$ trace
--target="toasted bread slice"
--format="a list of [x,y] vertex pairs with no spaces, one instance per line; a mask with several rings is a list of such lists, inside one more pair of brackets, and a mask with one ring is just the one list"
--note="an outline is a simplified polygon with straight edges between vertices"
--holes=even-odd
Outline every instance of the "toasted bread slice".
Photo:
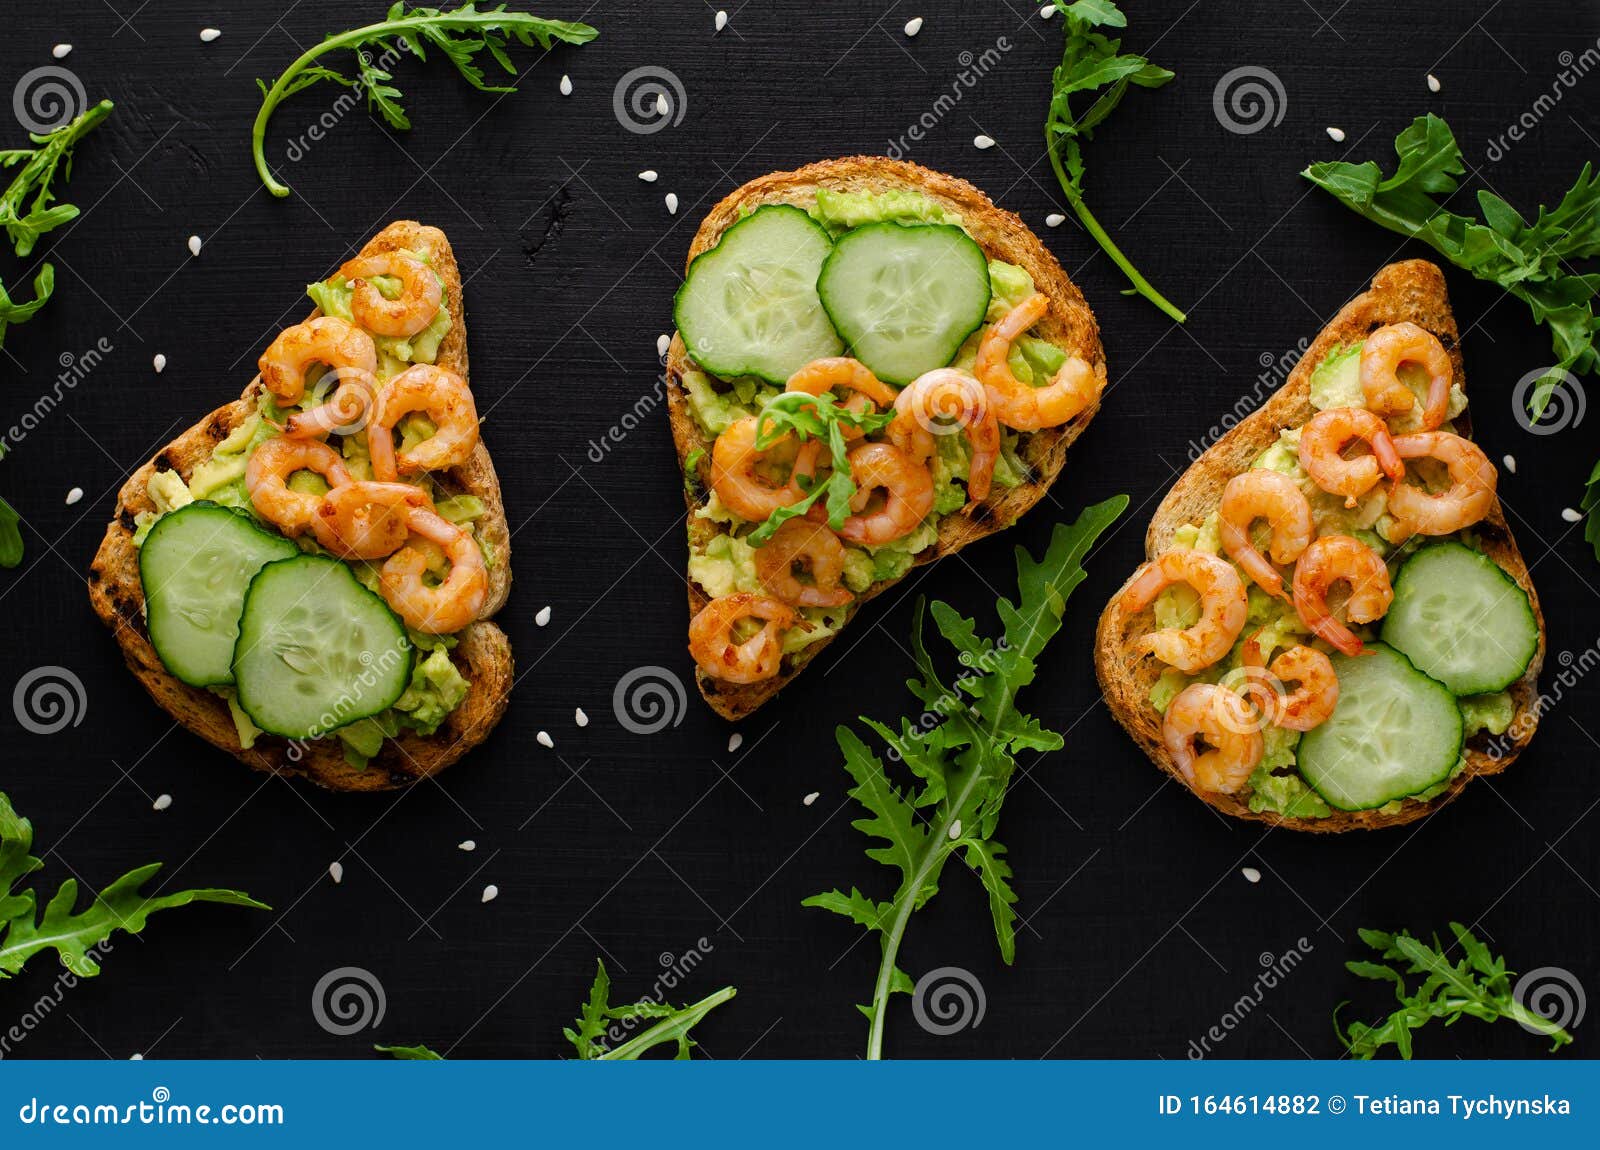
[[[968,182],[903,161],[864,156],[817,162],[794,171],[769,174],[741,186],[713,208],[699,228],[689,250],[686,265],[716,244],[724,232],[747,212],[765,204],[789,204],[808,209],[815,205],[818,189],[858,193],[910,188],[960,216],[966,229],[987,256],[1026,268],[1036,287],[1050,298],[1050,310],[1032,332],[1091,364],[1104,385],[1106,366],[1095,317],[1078,289],[1049,250],[1018,216],[997,206]],[[998,488],[970,514],[951,514],[940,520],[938,542],[915,556],[915,567],[931,563],[1011,525],[1043,497],[1061,471],[1069,445],[1080,435],[1098,409],[1098,401],[1063,426],[1023,435],[1018,452],[1031,471],[1028,480],[1011,489]],[[686,470],[690,454],[700,450],[697,484],[685,484],[691,546],[706,542],[717,531],[715,525],[692,515],[704,502],[691,488],[708,489],[710,443],[693,419],[682,384],[683,372],[695,368],[680,333],[674,335],[667,358],[667,393],[671,426],[681,467]],[[756,710],[803,670],[844,627],[786,657],[777,677],[749,685],[730,684],[695,670],[699,689],[713,709],[728,720],[741,719]],[[865,601],[885,591],[898,579],[876,582],[847,608],[846,626]],[[710,600],[704,590],[690,580],[687,593],[691,618]]]
[[[1182,475],[1155,512],[1144,541],[1147,560],[1169,550],[1179,527],[1202,522],[1219,504],[1224,486],[1278,439],[1279,430],[1302,425],[1316,413],[1310,402],[1310,380],[1315,367],[1338,346],[1362,342],[1378,326],[1409,321],[1437,335],[1451,357],[1456,382],[1465,388],[1458,329],[1449,305],[1443,273],[1431,262],[1414,260],[1387,265],[1376,275],[1369,290],[1348,303],[1305,352],[1279,391],[1208,449]],[[1510,765],[1531,738],[1539,717],[1537,679],[1546,648],[1544,621],[1529,573],[1497,500],[1488,515],[1474,528],[1483,548],[1527,593],[1541,633],[1537,650],[1523,677],[1509,688],[1517,712],[1507,735],[1492,737],[1480,733],[1464,748],[1466,766],[1439,796],[1427,802],[1405,801],[1398,812],[1336,810],[1328,818],[1288,818],[1271,811],[1252,812],[1243,797],[1195,791],[1210,805],[1226,814],[1300,830],[1330,832],[1400,825],[1420,819],[1456,796],[1475,776],[1496,774]],[[1120,589],[1100,617],[1094,657],[1101,688],[1115,717],[1158,766],[1187,786],[1163,745],[1161,715],[1148,703],[1148,695],[1163,666],[1152,657],[1134,655],[1126,640],[1153,627],[1150,610],[1131,616],[1122,610]],[[1467,434],[1466,419],[1456,420],[1458,428]]]
[[[505,602],[510,586],[510,536],[497,477],[486,446],[480,441],[467,463],[435,476],[446,491],[480,497],[487,510],[475,527],[497,558],[489,572],[490,590],[478,620],[463,629],[451,656],[472,686],[468,695],[432,737],[409,732],[388,741],[364,769],[349,766],[337,738],[298,742],[263,734],[249,750],[241,747],[226,701],[209,691],[186,685],[167,672],[147,637],[138,550],[133,541],[138,513],[156,509],[147,492],[149,477],[159,470],[176,470],[186,481],[220,441],[255,412],[262,383],[257,376],[238,399],[219,408],[179,436],[131,476],[120,491],[115,512],[88,575],[91,604],[113,630],[130,668],[157,702],[182,725],[254,769],[304,777],[328,789],[348,791],[392,790],[443,770],[484,739],[504,713],[513,679],[513,664],[508,638],[490,619]],[[454,321],[439,349],[436,363],[467,378],[468,368],[462,279],[444,232],[412,221],[395,221],[371,238],[361,255],[426,248],[443,283]]]

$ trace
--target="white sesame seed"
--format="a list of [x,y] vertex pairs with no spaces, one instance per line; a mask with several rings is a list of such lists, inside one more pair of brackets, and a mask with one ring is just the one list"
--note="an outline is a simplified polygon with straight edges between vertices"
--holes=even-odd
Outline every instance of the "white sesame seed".
[[487,884],[484,889],[481,896],[481,902],[485,904],[492,901],[498,897],[499,892],[498,887],[494,884]]
[[547,605],[538,611],[535,617],[536,626],[542,627],[546,626],[550,622],[552,610],[550,606]]
[[156,811],[163,811],[169,808],[172,804],[172,798],[170,794],[163,793],[156,798],[152,805],[152,809]]
[[203,28],[199,34],[201,40],[208,43],[216,40],[222,35],[221,31],[215,28]]
[[1325,129],[1327,134],[1334,142],[1343,142],[1347,136],[1343,129],[1331,126]]
[[1046,4],[1040,9],[1039,14],[1040,18],[1048,20],[1053,18],[1056,10],[1054,4]]
[[973,142],[974,146],[980,150],[986,150],[995,146],[995,140],[990,136],[983,134],[975,136]]
[[638,177],[642,182],[653,183],[658,179],[658,173],[654,170],[647,169],[638,173]]
[[156,373],[161,373],[167,364],[167,358],[164,354],[158,353],[153,357],[152,364],[153,368]]
[[670,113],[671,109],[671,105],[666,94],[663,92],[657,94],[656,103],[656,110],[659,115],[666,115]]
[[803,805],[808,807],[812,805],[820,795],[820,792],[810,792],[802,799]]
[[74,486],[67,494],[65,500],[66,505],[73,505],[80,501],[83,497],[84,493],[81,487]]
[[949,828],[948,833],[948,837],[953,841],[960,837],[962,829],[962,824],[960,819],[955,819]]
[[1427,75],[1427,85],[1430,91],[1436,93],[1441,90],[1441,84],[1438,78],[1431,73]]
[[1514,455],[1508,454],[1503,457],[1503,465],[1508,472],[1515,474],[1516,470],[1516,461]]
[[1253,884],[1261,882],[1261,874],[1256,868],[1250,867],[1243,867],[1240,873],[1247,881]]
[[69,43],[61,43],[55,45],[52,50],[52,54],[55,59],[61,59],[66,57],[72,50],[73,46]]
[[329,864],[328,870],[329,876],[335,884],[341,884],[344,873],[344,868],[340,862],[336,861]]
[[573,85],[569,76],[564,74],[561,79],[559,85],[559,90],[562,96],[570,96],[573,91]]
[[736,732],[729,737],[727,748],[729,753],[736,752],[743,742],[742,733]]
[[676,214],[679,204],[679,199],[676,193],[668,192],[665,197],[665,204],[669,214]]
[[924,22],[923,18],[919,16],[913,18],[906,23],[904,27],[904,32],[907,37],[915,37],[920,31]]
[[575,709],[574,720],[577,726],[581,728],[587,726],[589,722],[586,712],[580,707]]
[[1561,516],[1564,520],[1570,523],[1576,523],[1582,520],[1583,516],[1580,512],[1569,507],[1562,509]]
[[715,13],[714,24],[714,28],[716,32],[720,32],[727,26],[728,20],[728,13],[724,10],[719,10]]
[[1047,216],[1045,221],[1047,226],[1052,228],[1057,227],[1063,223],[1066,217],[1060,213],[1052,213]]
[[188,248],[192,256],[199,256],[202,246],[202,241],[198,235],[191,235],[187,241]]
[[536,741],[541,745],[547,748],[554,748],[553,740],[549,734],[545,731],[541,730],[536,735]]
[[468,839],[458,844],[458,850],[470,853],[476,849],[476,844],[474,840]]
[[666,334],[661,334],[657,336],[656,347],[659,358],[666,356],[671,344],[671,337]]
[[140,1061],[144,1060],[144,1055],[141,1053],[135,1053],[130,1056],[130,1061]]

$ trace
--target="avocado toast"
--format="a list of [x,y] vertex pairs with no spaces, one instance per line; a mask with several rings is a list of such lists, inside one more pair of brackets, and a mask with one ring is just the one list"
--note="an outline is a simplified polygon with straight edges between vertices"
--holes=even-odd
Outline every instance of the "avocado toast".
[[[510,589],[509,533],[497,478],[466,389],[468,363],[460,271],[444,233],[411,221],[395,221],[373,237],[344,268],[371,281],[335,275],[307,289],[319,307],[277,339],[262,360],[275,378],[255,377],[237,400],[212,411],[128,479],[89,573],[90,602],[118,639],[129,667],[159,704],[188,729],[253,768],[301,776],[329,789],[362,791],[398,788],[442,770],[484,739],[504,712],[513,676],[508,638],[491,620]],[[299,356],[303,397],[277,379],[289,341],[334,329],[368,355],[369,372],[349,370],[350,387],[365,404],[345,426],[315,427],[318,414],[337,410],[347,373],[308,353]],[[221,615],[187,571],[200,555],[221,564],[243,585]],[[352,521],[333,514],[335,494],[394,490],[414,521],[355,507]],[[399,379],[457,397],[461,410],[445,410],[433,392],[402,402]],[[423,314],[414,323],[399,315],[412,284],[389,273],[416,274]],[[388,465],[369,456],[379,422],[392,424]],[[352,542],[338,532],[351,521],[388,543]],[[276,486],[262,479],[267,453],[287,458]],[[450,596],[450,615],[426,616],[459,583],[468,594]],[[308,721],[294,711],[300,695],[324,711]],[[310,508],[316,522],[290,522],[282,509]],[[315,695],[336,681],[350,688],[331,702]],[[364,307],[373,315],[371,332],[351,318]],[[152,614],[146,587],[164,595]],[[272,575],[281,606],[263,584]],[[440,433],[451,426],[458,438],[447,444]]]
[[[1112,713],[1155,763],[1222,813],[1301,830],[1327,832],[1398,825],[1422,818],[1457,795],[1473,777],[1503,771],[1528,743],[1538,722],[1537,679],[1545,648],[1544,625],[1531,579],[1494,493],[1496,472],[1475,446],[1458,442],[1469,434],[1458,331],[1438,267],[1419,259],[1389,265],[1323,329],[1277,393],[1196,459],[1159,505],[1146,535],[1146,563],[1113,598],[1099,621],[1095,657],[1098,676]],[[1292,479],[1311,505],[1315,537],[1295,562],[1294,589],[1275,597],[1231,561],[1218,511],[1236,479],[1263,469]],[[1391,377],[1416,392],[1415,403],[1402,396],[1384,415],[1404,471],[1384,482],[1378,441],[1369,455],[1333,452],[1337,469],[1367,466],[1378,481],[1362,492],[1330,494],[1321,457],[1316,480],[1305,472],[1301,445],[1334,424],[1377,419],[1366,411],[1369,352],[1396,333],[1433,360],[1449,391],[1433,391],[1433,373],[1404,355]],[[1237,609],[1238,629],[1224,655],[1188,672],[1157,652],[1157,632],[1172,636],[1197,617],[1189,587],[1168,587],[1147,601],[1167,557],[1199,551],[1191,566],[1249,587],[1214,617]],[[1246,721],[1220,724],[1200,736],[1222,760],[1179,762],[1196,751],[1177,717],[1176,740],[1167,719],[1177,699],[1210,683],[1235,693],[1211,699]],[[1374,601],[1357,636],[1343,606],[1302,570],[1308,554],[1377,557],[1371,574],[1349,578],[1352,601],[1363,593]],[[1276,721],[1305,700],[1311,671],[1292,695],[1273,653],[1300,650],[1337,678],[1337,701],[1292,729]],[[1237,763],[1236,774],[1220,783],[1206,768],[1219,762]],[[1268,551],[1260,528],[1247,542]],[[1435,518],[1442,508],[1464,525]],[[1445,422],[1425,432],[1430,415]],[[1255,709],[1234,709],[1241,696]]]
[[[898,160],[856,156],[757,178],[731,193],[707,215],[691,245],[666,367],[670,420],[689,505],[688,596],[699,689],[715,711],[732,720],[751,714],[808,665],[866,602],[920,567],[1008,526],[1042,498],[1061,470],[1067,449],[1097,411],[1107,372],[1095,317],[1058,262],[1022,221],[964,181]],[[1007,391],[977,384],[984,340],[1008,319],[1018,330],[988,359]],[[914,393],[928,399],[911,420],[893,421]],[[743,466],[725,456],[738,435],[745,435]],[[774,475],[770,447],[789,475]],[[796,558],[772,560],[773,546]]]

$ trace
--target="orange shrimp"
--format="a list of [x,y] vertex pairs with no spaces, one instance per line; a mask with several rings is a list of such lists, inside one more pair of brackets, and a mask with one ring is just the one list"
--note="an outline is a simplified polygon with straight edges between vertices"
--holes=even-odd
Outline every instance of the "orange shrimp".
[[1447,418],[1453,369],[1450,356],[1437,337],[1414,323],[1404,322],[1378,328],[1365,341],[1360,354],[1360,379],[1367,408],[1381,416],[1401,414],[1412,411],[1416,398],[1398,376],[1399,367],[1408,363],[1419,365],[1429,373],[1428,393],[1422,416],[1422,428],[1427,431],[1439,427]]
[[1256,583],[1273,596],[1287,598],[1281,575],[1255,547],[1249,535],[1250,526],[1258,518],[1266,518],[1271,528],[1270,551],[1274,562],[1282,564],[1293,563],[1311,542],[1315,533],[1309,501],[1294,480],[1279,472],[1258,468],[1243,472],[1233,477],[1224,489],[1218,515],[1220,541],[1225,551]]
[[1158,659],[1192,675],[1224,658],[1242,631],[1249,611],[1246,589],[1234,567],[1222,558],[1199,551],[1173,550],[1144,565],[1122,592],[1121,609],[1132,615],[1149,607],[1165,587],[1180,583],[1189,585],[1200,595],[1201,619],[1188,629],[1167,628],[1135,639],[1134,649],[1154,653]]
[[[1320,489],[1331,494],[1344,496],[1347,509],[1355,507],[1359,498],[1378,483],[1383,474],[1395,480],[1403,474],[1404,466],[1396,451],[1389,429],[1379,417],[1362,408],[1333,408],[1318,413],[1302,429],[1299,445],[1299,460],[1303,468]],[[1349,458],[1342,453],[1354,439],[1363,439],[1371,446],[1372,454]]]
[[1337,583],[1346,582],[1351,586],[1345,614],[1349,621],[1360,624],[1374,621],[1385,615],[1394,597],[1389,575],[1383,559],[1367,545],[1348,535],[1330,535],[1317,538],[1299,559],[1293,576],[1293,602],[1301,622],[1316,635],[1346,655],[1359,656],[1365,649],[1360,639],[1331,613],[1327,603],[1327,593]]
[[981,340],[975,364],[975,374],[989,392],[999,422],[1018,430],[1033,431],[1066,423],[1098,401],[1103,382],[1092,366],[1079,356],[1069,356],[1050,382],[1040,387],[1032,387],[1016,378],[1008,362],[1013,343],[1049,311],[1049,298],[1037,292],[1018,305],[989,329]]
[[[852,602],[855,596],[841,584],[846,555],[845,548],[827,527],[799,519],[789,519],[755,553],[754,563],[758,577],[769,592],[788,603],[816,607],[836,607]],[[796,576],[795,568],[802,565],[811,575],[811,584],[802,583]]]
[[[738,684],[754,683],[775,677],[781,667],[783,633],[793,627],[810,628],[790,605],[770,597],[744,591],[710,600],[692,620],[689,628],[690,652],[701,669],[714,678]],[[746,620],[759,621],[762,625],[753,635],[741,641],[734,639],[734,626]]]
[[1001,447],[1001,434],[987,391],[974,377],[957,369],[947,368],[927,372],[913,380],[894,400],[896,416],[887,429],[888,441],[919,463],[930,459],[937,451],[934,437],[965,432],[972,445],[967,484],[969,499],[965,509],[969,511],[988,496]]
[[816,438],[802,442],[794,448],[792,467],[782,483],[772,480],[765,473],[781,465],[780,461],[797,441],[787,434],[770,448],[757,449],[757,417],[742,418],[729,426],[716,440],[712,450],[711,485],[725,506],[738,516],[751,522],[763,522],[775,511],[803,500],[808,492],[801,482],[813,479],[822,444]]

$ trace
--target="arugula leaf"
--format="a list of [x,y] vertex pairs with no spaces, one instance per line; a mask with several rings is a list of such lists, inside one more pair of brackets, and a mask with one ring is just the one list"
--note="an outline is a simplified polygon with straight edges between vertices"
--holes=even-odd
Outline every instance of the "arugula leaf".
[[[1516,999],[1504,959],[1493,956],[1486,945],[1461,924],[1453,922],[1449,926],[1465,957],[1453,963],[1435,935],[1431,946],[1403,931],[1396,934],[1364,929],[1359,932],[1363,941],[1380,955],[1384,962],[1349,961],[1345,967],[1358,977],[1394,983],[1399,1008],[1382,1021],[1372,1024],[1353,1022],[1341,1029],[1337,1008],[1334,1013],[1335,1033],[1354,1059],[1372,1059],[1385,1045],[1394,1045],[1403,1059],[1413,1057],[1412,1032],[1439,1017],[1449,1026],[1465,1015],[1490,1023],[1505,1017],[1552,1039],[1552,1052],[1573,1040],[1563,1027],[1525,1007]],[[1407,976],[1425,975],[1415,991],[1409,989]]]
[[20,532],[20,516],[4,498],[0,496],[0,567],[11,569],[17,567],[23,558],[24,550],[23,542]]
[[[902,717],[898,730],[867,718],[860,720],[892,749],[916,780],[904,789],[891,780],[885,764],[849,726],[839,726],[835,736],[854,784],[849,793],[868,813],[851,824],[880,844],[867,848],[867,858],[898,871],[899,882],[892,899],[879,903],[852,886],[848,896],[837,889],[805,899],[803,905],[832,911],[881,935],[881,960],[871,1003],[860,1007],[869,1022],[867,1058],[881,1059],[886,1009],[892,994],[912,992],[912,979],[896,964],[910,916],[935,896],[945,862],[958,852],[985,887],[1002,959],[1010,964],[1015,954],[1015,894],[1004,847],[993,838],[1019,751],[1051,751],[1063,747],[1063,737],[1015,709],[1015,694],[1034,680],[1036,658],[1060,628],[1067,598],[1086,576],[1081,562],[1092,545],[1126,508],[1128,497],[1120,495],[1085,510],[1074,524],[1058,524],[1042,560],[1017,547],[1018,600],[1001,599],[995,604],[1003,635],[997,640],[978,635],[975,623],[944,602],[918,603],[911,638],[916,674],[906,684],[928,711],[921,718]],[[923,640],[926,614],[957,654],[964,671],[951,685],[942,680]]]
[[[658,1045],[677,1044],[676,1060],[689,1059],[693,1043],[689,1032],[712,1010],[734,997],[735,987],[725,987],[689,1007],[677,1007],[647,999],[631,1004],[612,1007],[609,1002],[610,981],[602,961],[597,960],[597,972],[588,1000],[583,1004],[574,1028],[564,1028],[563,1034],[576,1050],[578,1058],[584,1060],[635,1060]],[[606,1032],[611,1020],[660,1019],[656,1023],[628,1041],[611,1050],[605,1044]]]
[[[252,154],[259,177],[274,196],[285,197],[291,191],[270,172],[264,153],[265,130],[275,108],[288,98],[324,80],[365,93],[369,105],[395,130],[408,130],[411,125],[398,88],[391,83],[392,76],[382,64],[404,51],[425,62],[430,48],[439,50],[474,88],[487,93],[514,93],[515,85],[490,85],[476,59],[484,51],[507,75],[518,76],[507,49],[511,42],[548,51],[558,41],[580,46],[595,39],[599,30],[584,23],[544,19],[519,11],[507,11],[503,3],[480,11],[472,1],[449,11],[431,7],[408,7],[400,0],[388,10],[383,21],[330,35],[295,59],[271,86],[257,79],[264,100],[252,127]],[[357,74],[354,78],[315,62],[330,51],[349,49],[356,54]]]
[[[1165,85],[1176,75],[1138,55],[1120,53],[1121,42],[1093,29],[1126,27],[1126,17],[1112,0],[1052,0],[1063,17],[1065,40],[1061,64],[1052,72],[1052,94],[1044,131],[1050,164],[1067,199],[1085,229],[1129,279],[1133,289],[1178,323],[1186,322],[1185,314],[1148,283],[1111,239],[1083,201],[1084,165],[1080,146],[1120,103],[1130,85],[1151,89]],[[1087,110],[1077,113],[1072,106],[1073,96],[1097,92]]]
[[374,1044],[374,1050],[380,1053],[385,1053],[397,1060],[417,1060],[421,1061],[444,1060],[443,1056],[424,1045],[407,1046]]
[[140,933],[151,913],[196,902],[211,902],[262,909],[271,909],[240,891],[221,889],[193,889],[160,896],[143,896],[139,889],[161,869],[159,862],[134,869],[104,888],[82,912],[74,912],[78,894],[76,879],[67,879],[46,905],[42,919],[36,919],[36,896],[33,890],[16,890],[20,880],[43,867],[42,861],[30,854],[34,832],[30,822],[16,813],[6,795],[0,791],[0,980],[19,973],[32,956],[50,948],[58,952],[63,966],[79,977],[93,977],[101,970],[91,950],[108,939],[114,930]]
[[855,429],[869,435],[882,430],[895,418],[896,412],[855,411],[838,404],[831,391],[816,397],[802,392],[783,392],[767,400],[758,416],[757,450],[765,451],[791,434],[802,441],[817,439],[828,443],[831,472],[825,480],[811,488],[802,500],[773,512],[746,540],[754,547],[762,546],[785,521],[805,515],[818,500],[826,497],[829,526],[838,531],[849,512],[849,501],[858,491],[851,472],[844,429]]

